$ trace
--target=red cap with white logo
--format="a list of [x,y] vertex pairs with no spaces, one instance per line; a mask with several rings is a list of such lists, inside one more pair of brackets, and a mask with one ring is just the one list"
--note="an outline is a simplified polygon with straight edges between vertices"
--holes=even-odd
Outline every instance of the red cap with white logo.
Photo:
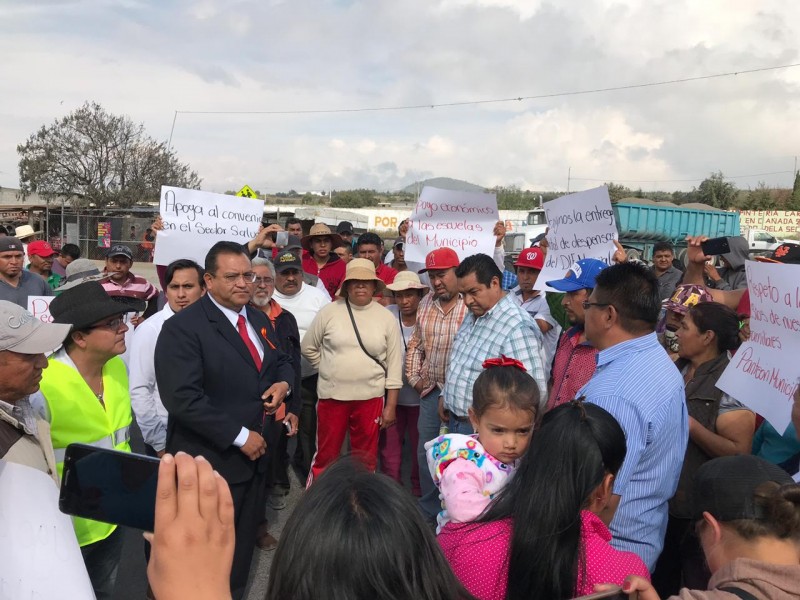
[[544,254],[540,247],[533,247],[522,250],[514,264],[517,267],[525,267],[542,271],[544,262]]
[[431,251],[426,257],[425,268],[418,271],[418,273],[424,273],[430,270],[440,270],[457,267],[460,263],[457,253],[451,248],[444,247]]

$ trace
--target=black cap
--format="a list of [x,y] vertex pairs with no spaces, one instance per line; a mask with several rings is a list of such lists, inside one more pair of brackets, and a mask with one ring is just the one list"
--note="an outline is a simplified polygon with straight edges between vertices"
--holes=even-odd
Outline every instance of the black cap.
[[337,225],[336,232],[339,234],[353,234],[353,226],[351,222],[347,221],[342,221]]
[[698,470],[695,476],[692,498],[692,513],[695,520],[701,519],[704,512],[708,512],[719,521],[724,522],[742,519],[762,520],[766,517],[761,506],[757,504],[755,496],[757,488],[766,482],[774,482],[780,485],[793,484],[793,479],[781,468],[758,457],[750,455],[740,455],[716,458],[703,464]]
[[23,244],[20,240],[15,237],[11,236],[0,236],[0,252],[16,251],[20,252],[24,252]]
[[285,250],[277,254],[274,260],[274,266],[277,273],[282,273],[287,270],[294,269],[302,272],[302,262],[293,252]]
[[111,246],[104,256],[108,257],[119,256],[124,256],[133,262],[133,256],[132,252],[130,248],[124,245],[119,244]]

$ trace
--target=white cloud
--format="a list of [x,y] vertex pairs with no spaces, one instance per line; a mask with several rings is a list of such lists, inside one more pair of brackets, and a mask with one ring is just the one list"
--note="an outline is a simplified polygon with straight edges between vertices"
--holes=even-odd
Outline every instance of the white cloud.
[[[36,130],[90,99],[144,123],[153,137],[168,139],[175,111],[304,111],[421,105],[548,94],[675,79],[799,62],[800,1],[595,0],[576,3],[548,3],[537,0],[423,0],[352,2],[324,0],[315,3],[202,0],[176,3],[54,2],[47,4],[8,0],[0,8],[4,28],[0,50],[0,186],[17,187],[17,146]],[[717,168],[731,175],[790,170],[800,149],[800,68],[664,86],[474,106],[410,110],[288,114],[178,114],[173,139],[174,149],[202,175],[205,188],[222,191],[244,184],[271,190],[371,187],[393,190],[425,175],[453,176],[485,185],[515,184],[542,189],[565,188],[568,168],[574,176],[611,180],[646,180],[643,189],[691,188],[691,183],[659,181],[703,177]],[[739,185],[791,184],[791,175],[736,180]]]

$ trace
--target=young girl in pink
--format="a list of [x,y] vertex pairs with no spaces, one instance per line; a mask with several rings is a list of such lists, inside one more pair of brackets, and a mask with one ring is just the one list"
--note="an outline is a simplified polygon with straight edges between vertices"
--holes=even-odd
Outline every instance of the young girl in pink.
[[438,516],[437,534],[448,522],[463,523],[476,519],[514,474],[518,461],[528,446],[538,416],[540,393],[537,385],[520,361],[503,356],[483,362],[484,370],[473,385],[473,403],[469,411],[469,418],[476,433],[472,435],[445,434],[425,444],[429,468],[434,482],[439,488],[443,509]]
[[457,577],[478,600],[559,600],[593,593],[595,584],[606,583],[621,585],[630,573],[649,579],[648,570],[641,558],[632,553],[613,549],[607,524],[614,516],[610,507],[614,477],[625,459],[626,445],[624,433],[614,417],[599,406],[573,401],[548,411],[520,463],[513,479],[478,520],[465,524],[449,523],[437,538]]

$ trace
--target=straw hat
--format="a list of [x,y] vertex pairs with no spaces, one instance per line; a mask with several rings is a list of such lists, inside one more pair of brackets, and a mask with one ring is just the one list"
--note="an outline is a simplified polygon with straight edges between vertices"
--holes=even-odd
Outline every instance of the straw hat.
[[311,246],[312,237],[330,237],[332,241],[332,250],[343,245],[343,241],[340,235],[331,231],[331,230],[325,223],[319,223],[312,226],[308,235],[303,237],[301,240],[301,244],[302,248],[310,252],[312,251]]
[[386,285],[387,289],[393,292],[403,291],[410,289],[427,290],[428,286],[422,284],[417,274],[412,271],[401,271],[396,276],[393,283]]
[[354,258],[347,264],[345,277],[336,293],[337,296],[344,297],[342,293],[346,283],[353,280],[366,281],[375,281],[376,285],[376,293],[383,292],[386,288],[384,282],[377,277],[375,266],[371,260],[359,258]]
[[15,228],[15,237],[21,240],[37,235],[38,232],[34,231],[33,227],[30,225],[23,225]]

